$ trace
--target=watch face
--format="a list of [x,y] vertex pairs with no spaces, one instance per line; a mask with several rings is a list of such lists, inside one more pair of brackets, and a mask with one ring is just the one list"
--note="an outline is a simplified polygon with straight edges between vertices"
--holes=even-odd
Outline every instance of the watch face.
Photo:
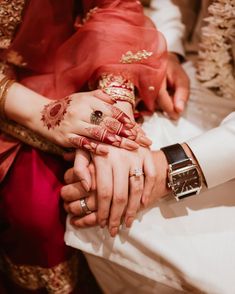
[[172,179],[173,187],[172,187],[175,193],[179,195],[180,194],[187,194],[187,193],[198,189],[201,185],[200,176],[199,178],[198,172],[196,168],[190,168],[190,169],[182,171],[178,171],[178,172],[172,175]]

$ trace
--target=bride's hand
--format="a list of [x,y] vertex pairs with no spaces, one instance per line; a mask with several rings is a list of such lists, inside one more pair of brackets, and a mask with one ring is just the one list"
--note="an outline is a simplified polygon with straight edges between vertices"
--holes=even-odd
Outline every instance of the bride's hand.
[[107,153],[107,147],[98,143],[101,142],[129,150],[133,150],[138,148],[140,144],[148,145],[151,142],[143,135],[138,133],[136,124],[123,112],[111,104],[108,104],[113,101],[105,94],[98,90],[97,91],[73,94],[61,100],[54,101],[44,106],[44,107],[41,113],[41,125],[40,130],[42,134],[54,142],[65,147],[83,148],[91,152],[99,154]]
[[[65,206],[66,210],[74,215],[82,217],[82,211],[79,199],[87,197],[87,206],[94,212],[81,219],[73,218],[72,223],[81,227],[88,226],[92,226],[98,224],[102,227],[108,226],[111,236],[115,236],[118,232],[123,217],[127,227],[130,227],[141,205],[141,198],[146,200],[150,197],[155,181],[156,173],[150,150],[141,147],[136,151],[130,152],[126,150],[109,147],[109,154],[105,157],[94,155],[93,160],[95,168],[95,172],[97,195],[97,199],[94,189],[90,194],[84,191],[81,184],[73,183],[74,177],[71,181],[71,170],[66,173],[65,178],[68,184],[62,189],[61,194],[65,202]],[[80,162],[80,170],[85,169],[81,166],[86,166]],[[80,172],[79,178],[82,176]],[[140,173],[143,171],[144,175]],[[94,171],[93,176],[94,179]]]
[[114,103],[109,97],[100,90],[89,92],[73,94],[63,99],[52,101],[32,91],[15,82],[9,90],[5,105],[5,111],[8,118],[17,122],[27,127],[51,141],[64,147],[82,148],[100,154],[107,154],[107,147],[99,144],[101,142],[130,150],[136,150],[140,145],[147,146],[152,142],[141,132],[136,124],[131,118],[112,104]]

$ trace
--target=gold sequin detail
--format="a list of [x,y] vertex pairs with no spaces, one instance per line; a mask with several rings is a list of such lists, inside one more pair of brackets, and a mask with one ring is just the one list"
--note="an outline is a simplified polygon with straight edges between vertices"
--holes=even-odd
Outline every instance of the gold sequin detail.
[[22,0],[0,0],[0,48],[3,49],[7,49],[10,45],[14,35],[16,29],[21,20],[23,9],[26,1]]
[[59,294],[68,294],[72,292],[77,282],[78,270],[78,259],[76,255],[69,260],[61,263],[51,268],[45,268],[37,266],[21,265],[17,265],[12,263],[12,262],[8,257],[4,256],[2,266],[2,270],[6,272],[15,283],[22,287],[26,289],[32,290],[36,290],[41,288],[45,288],[48,293]]
[[150,86],[148,87],[149,91],[154,91],[155,89],[155,87],[154,86]]
[[98,8],[99,7],[95,7],[91,9],[90,9],[85,16],[78,25],[75,26],[78,27],[78,28],[83,26],[91,17],[93,14],[97,12]]
[[151,55],[152,57],[153,52],[149,52],[145,50],[141,50],[134,53],[132,51],[128,51],[124,54],[122,56],[120,62],[128,64],[138,62],[144,59],[148,59]]

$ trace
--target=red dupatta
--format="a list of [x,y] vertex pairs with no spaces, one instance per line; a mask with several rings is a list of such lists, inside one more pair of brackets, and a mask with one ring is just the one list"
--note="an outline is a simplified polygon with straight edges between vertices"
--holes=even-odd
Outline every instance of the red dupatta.
[[[89,85],[95,87],[101,75],[106,74],[121,76],[131,81],[136,87],[138,96],[143,100],[146,107],[149,111],[154,111],[154,100],[157,95],[165,73],[167,56],[165,40],[148,18],[144,16],[140,2],[129,0],[124,1],[116,0],[86,0],[82,1],[62,0],[32,0],[27,3],[21,25],[9,49],[4,51],[1,58],[16,65],[16,73],[20,82],[35,91],[52,99],[58,99],[75,92],[89,89]],[[4,176],[12,161],[12,153],[8,152],[11,156],[5,157],[0,162],[0,181]],[[6,155],[11,146],[8,141],[8,150],[2,148],[4,144],[0,144],[0,159],[3,151]],[[76,16],[73,11],[79,11]],[[3,135],[0,139],[4,143]],[[6,164],[7,159],[9,164]]]

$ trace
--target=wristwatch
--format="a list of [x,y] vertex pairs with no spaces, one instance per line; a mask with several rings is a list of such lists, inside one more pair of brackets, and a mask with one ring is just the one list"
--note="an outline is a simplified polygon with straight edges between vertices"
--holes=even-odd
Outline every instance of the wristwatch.
[[180,144],[175,144],[161,148],[165,155],[169,165],[168,168],[168,181],[167,185],[172,191],[177,201],[184,198],[194,195],[199,194],[202,187],[202,177],[200,173],[197,165],[193,163],[192,158],[188,157],[183,148]]

